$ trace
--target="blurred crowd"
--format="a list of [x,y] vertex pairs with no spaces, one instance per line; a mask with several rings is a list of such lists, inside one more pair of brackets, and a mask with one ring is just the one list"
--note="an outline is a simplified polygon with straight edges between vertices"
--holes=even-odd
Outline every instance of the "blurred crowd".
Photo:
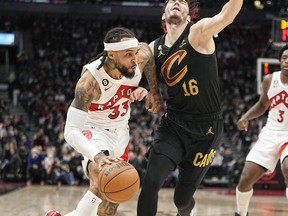
[[[86,184],[87,180],[83,174],[81,163],[82,156],[64,141],[63,132],[67,108],[70,104],[74,94],[73,90],[82,70],[82,66],[103,50],[103,37],[108,29],[117,26],[124,26],[134,31],[140,41],[149,42],[162,34],[161,20],[153,20],[148,22],[143,19],[129,19],[125,18],[109,19],[99,22],[97,18],[57,16],[50,15],[34,17],[27,15],[19,16],[0,16],[0,30],[26,32],[33,45],[32,55],[28,55],[26,52],[18,53],[15,65],[14,78],[8,81],[8,99],[0,98],[0,181],[24,181],[28,183],[53,184]],[[258,99],[256,77],[256,57],[275,57],[275,51],[267,48],[270,37],[271,26],[264,24],[256,28],[247,24],[233,24],[219,35],[215,36],[219,66],[219,71],[222,88],[223,113],[225,122],[225,136],[222,141],[221,146],[204,182],[212,179],[221,181],[232,186],[237,182],[246,155],[257,138],[259,129],[265,120],[265,116],[251,122],[248,132],[241,132],[237,130],[236,123],[240,116]],[[145,154],[153,139],[153,129],[157,127],[162,113],[152,114],[144,109],[144,102],[137,102],[132,105],[130,125],[131,137],[130,144],[130,161],[138,171],[141,177],[145,174],[146,163]],[[10,112],[15,89],[19,92],[18,97],[18,105],[24,108],[27,117]],[[167,180],[164,186],[173,187],[177,179],[177,169]],[[160,79],[160,86],[165,100],[165,87]]]
[[[115,0],[0,0],[0,2],[6,2],[29,3],[34,3],[67,4],[86,4],[107,5],[114,5],[147,6],[162,6],[166,0],[127,0],[123,1]],[[262,0],[251,0],[249,1],[244,1],[244,8],[251,10],[258,10],[275,11],[279,11],[288,12],[288,2],[285,0],[276,0],[272,1]],[[228,1],[226,0],[204,0],[206,1],[195,0],[201,8],[218,8]]]

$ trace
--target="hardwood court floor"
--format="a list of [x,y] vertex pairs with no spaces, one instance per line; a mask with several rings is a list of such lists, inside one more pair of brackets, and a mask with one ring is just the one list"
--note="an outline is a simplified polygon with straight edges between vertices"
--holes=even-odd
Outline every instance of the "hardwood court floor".
[[[44,216],[46,211],[54,208],[58,210],[64,215],[75,208],[79,200],[86,191],[88,187],[84,186],[62,186],[58,191],[56,186],[31,186],[25,187],[0,196],[0,214],[4,216]],[[235,202],[234,189],[222,189],[204,188],[197,191],[195,195],[196,203],[195,212],[194,216],[234,216]],[[249,216],[288,216],[288,202],[283,191],[279,191],[277,195],[273,194],[267,195],[267,192],[263,194],[253,196],[250,206]],[[173,189],[163,188],[159,195],[158,216],[176,216],[176,210],[173,203],[172,205]],[[137,195],[135,198],[128,202],[121,204],[118,210],[117,216],[136,216],[136,209]]]

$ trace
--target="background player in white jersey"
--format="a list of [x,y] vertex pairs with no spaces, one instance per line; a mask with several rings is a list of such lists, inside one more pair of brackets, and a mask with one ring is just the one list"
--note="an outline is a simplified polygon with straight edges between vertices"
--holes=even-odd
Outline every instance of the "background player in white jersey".
[[234,216],[246,216],[248,209],[250,200],[253,194],[253,185],[267,172],[273,172],[279,159],[280,159],[282,170],[286,185],[286,196],[288,200],[288,44],[280,50],[279,56],[281,71],[270,74],[265,77],[262,84],[263,90],[258,102],[247,111],[240,119],[237,124],[238,128],[241,130],[247,130],[249,121],[263,115],[269,107],[269,112],[267,122],[261,131],[257,142],[247,156],[245,164],[238,184],[236,189],[237,211]]
[[[117,27],[108,31],[104,39],[104,52],[100,54],[88,64],[84,65],[81,77],[77,83],[75,91],[75,97],[67,113],[67,117],[64,134],[66,140],[74,149],[83,154],[84,158],[83,162],[83,166],[89,179],[89,190],[83,197],[78,204],[76,209],[66,216],[111,216],[115,215],[119,204],[102,200],[98,190],[97,176],[103,164],[111,164],[112,161],[123,160],[128,161],[128,152],[129,132],[128,121],[130,117],[130,104],[136,100],[142,100],[146,95],[146,108],[152,112],[158,112],[162,107],[162,99],[158,88],[155,67],[154,58],[148,45],[144,43],[139,43],[132,31],[122,27]],[[138,87],[143,70],[147,79],[150,89],[148,96],[146,88]],[[57,215],[61,215],[57,211],[52,210],[47,213]]]

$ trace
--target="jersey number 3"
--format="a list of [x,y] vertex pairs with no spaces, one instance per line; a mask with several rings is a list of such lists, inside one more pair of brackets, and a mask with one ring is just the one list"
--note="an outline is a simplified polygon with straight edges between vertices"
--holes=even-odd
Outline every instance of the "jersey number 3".
[[127,114],[129,107],[128,102],[129,102],[128,100],[122,103],[122,108],[120,111],[120,105],[115,106],[111,108],[112,112],[112,113],[107,116],[111,119],[116,119],[119,115],[123,117],[124,116]]
[[276,120],[280,123],[282,123],[284,121],[284,117],[283,116],[285,112],[283,110],[279,110],[279,118]]

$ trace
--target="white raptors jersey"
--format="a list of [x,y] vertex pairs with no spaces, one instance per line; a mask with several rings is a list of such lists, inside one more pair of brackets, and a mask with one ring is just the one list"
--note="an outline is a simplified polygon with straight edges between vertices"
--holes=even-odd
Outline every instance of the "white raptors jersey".
[[287,131],[288,125],[288,86],[284,85],[281,81],[280,77],[281,71],[276,71],[278,72],[274,72],[272,76],[272,80],[269,88],[268,93],[267,92],[270,102],[270,108],[267,121],[266,127],[272,130],[283,131]]
[[128,102],[131,93],[137,88],[142,76],[140,72],[139,67],[137,66],[134,77],[130,79],[123,77],[119,80],[114,79],[109,76],[105,71],[103,67],[97,70],[98,65],[101,63],[99,59],[89,64],[84,65],[90,72],[95,78],[99,84],[101,91],[101,98],[97,101],[93,100],[91,104],[88,112],[88,116],[86,122],[107,129],[112,128],[123,127],[128,125],[128,121],[130,117],[130,106]]

